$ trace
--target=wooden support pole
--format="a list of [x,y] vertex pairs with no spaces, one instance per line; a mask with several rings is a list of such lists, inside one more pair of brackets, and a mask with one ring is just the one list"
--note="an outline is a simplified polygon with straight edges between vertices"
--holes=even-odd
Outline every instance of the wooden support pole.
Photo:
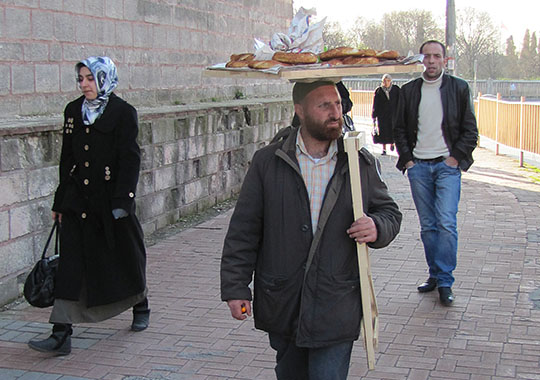
[[524,96],[521,96],[520,101],[520,112],[519,133],[519,139],[520,137],[519,148],[520,152],[519,157],[519,166],[522,167],[524,166],[524,162],[523,133],[523,117],[525,98]]
[[[362,330],[367,356],[368,368],[372,371],[375,367],[375,350],[378,344],[378,311],[373,284],[370,265],[368,249],[366,244],[357,244],[357,249],[359,272],[363,316],[362,321]],[[362,201],[362,193],[360,172],[358,151],[361,147],[361,142],[360,140],[361,132],[347,132],[344,138],[344,148],[348,155],[348,159],[351,187],[354,217],[355,221],[364,215]]]

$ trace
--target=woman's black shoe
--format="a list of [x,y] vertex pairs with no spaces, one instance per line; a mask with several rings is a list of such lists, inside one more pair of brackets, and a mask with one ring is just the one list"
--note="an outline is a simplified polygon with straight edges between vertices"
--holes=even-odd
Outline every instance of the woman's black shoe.
[[150,309],[142,310],[135,310],[134,308],[133,313],[133,321],[131,326],[131,330],[134,331],[141,331],[146,329],[149,325],[149,321]]
[[47,352],[54,353],[59,356],[63,355],[67,355],[71,353],[71,329],[64,331],[57,331],[52,333],[47,339],[41,340],[32,340],[28,342],[28,346],[33,349],[42,352]]

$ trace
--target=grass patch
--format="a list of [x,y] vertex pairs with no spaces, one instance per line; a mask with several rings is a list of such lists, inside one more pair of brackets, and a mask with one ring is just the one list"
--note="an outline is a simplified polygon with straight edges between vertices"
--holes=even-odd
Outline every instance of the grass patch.
[[540,168],[524,163],[523,166],[526,172],[527,172],[527,176],[535,183],[540,183]]

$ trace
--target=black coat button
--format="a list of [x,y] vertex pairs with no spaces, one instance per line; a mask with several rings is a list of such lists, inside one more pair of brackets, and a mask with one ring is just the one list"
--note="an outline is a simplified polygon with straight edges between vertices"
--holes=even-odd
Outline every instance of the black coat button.
[[301,230],[302,232],[306,232],[309,231],[309,226],[305,224],[303,226],[302,224]]

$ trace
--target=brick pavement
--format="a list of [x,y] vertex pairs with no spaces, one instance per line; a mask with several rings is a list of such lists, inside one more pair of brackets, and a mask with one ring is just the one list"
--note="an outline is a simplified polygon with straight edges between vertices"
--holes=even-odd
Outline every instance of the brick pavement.
[[[456,297],[455,305],[449,308],[440,306],[436,292],[420,295],[415,286],[427,277],[417,218],[406,178],[395,169],[396,155],[382,156],[383,174],[404,215],[401,233],[388,248],[371,251],[372,268],[380,314],[380,341],[375,371],[368,371],[362,344],[358,341],[353,352],[349,379],[396,380],[431,380],[464,379],[473,380],[540,379],[540,297],[537,292],[540,287],[540,186],[529,181],[513,159],[496,155],[484,149],[476,149],[475,154],[476,164],[463,176],[462,197],[458,217],[460,236],[458,265],[454,290]],[[14,303],[0,313],[0,379],[31,380],[35,379],[60,380],[91,379],[124,380],[161,379],[273,379],[274,352],[268,346],[266,335],[254,329],[252,320],[241,322],[231,319],[227,307],[219,299],[219,265],[221,248],[231,210],[195,226],[165,238],[148,248],[148,281],[152,311],[150,328],[140,333],[129,332],[130,311],[100,324],[75,326],[72,355],[57,358],[30,350],[26,344],[29,339],[48,336],[48,310],[35,309],[22,302]]]

